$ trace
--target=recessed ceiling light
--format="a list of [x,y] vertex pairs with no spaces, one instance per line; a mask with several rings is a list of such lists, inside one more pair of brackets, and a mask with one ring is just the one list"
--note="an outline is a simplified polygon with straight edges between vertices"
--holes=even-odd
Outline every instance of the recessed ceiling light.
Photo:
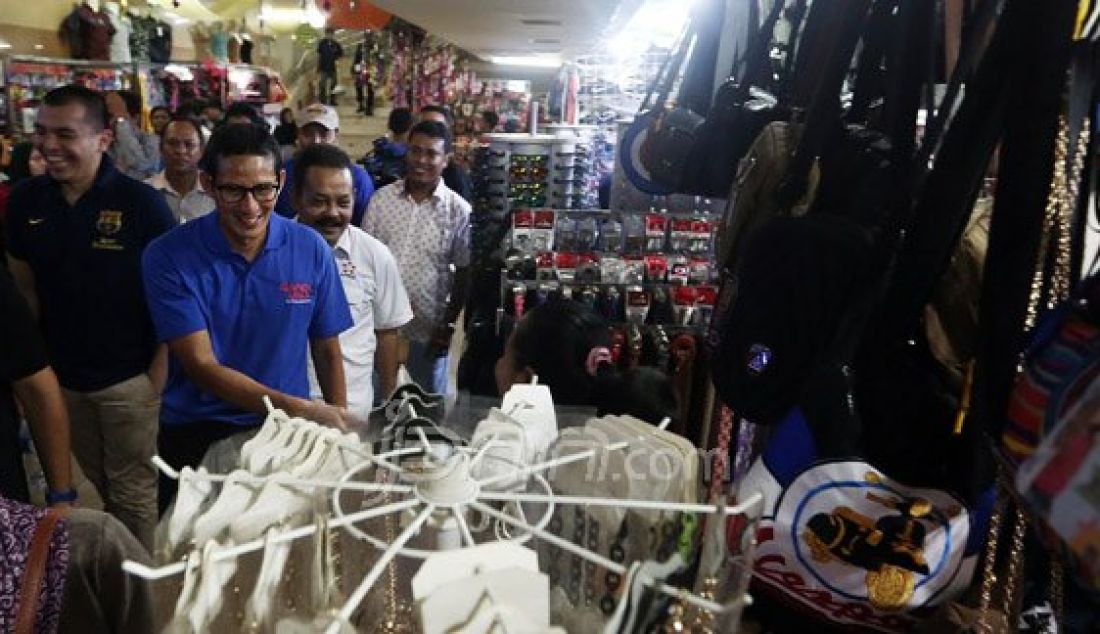
[[33,48],[36,50],[42,50],[45,48],[43,44],[35,44]]

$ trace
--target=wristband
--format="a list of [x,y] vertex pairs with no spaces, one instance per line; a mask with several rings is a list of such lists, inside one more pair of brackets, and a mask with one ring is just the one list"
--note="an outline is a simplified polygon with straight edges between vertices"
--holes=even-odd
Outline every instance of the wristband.
[[48,505],[51,505],[59,503],[70,503],[76,501],[78,497],[77,491],[72,488],[60,491],[55,491],[49,490],[46,492],[45,499]]

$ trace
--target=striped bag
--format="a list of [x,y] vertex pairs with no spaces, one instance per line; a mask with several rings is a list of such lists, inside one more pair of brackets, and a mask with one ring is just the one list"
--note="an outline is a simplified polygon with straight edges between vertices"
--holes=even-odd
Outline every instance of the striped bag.
[[1043,320],[1036,332],[1035,339],[1025,359],[1024,366],[1012,393],[1007,413],[1008,419],[1002,435],[1002,446],[1005,455],[1014,466],[1027,459],[1100,373],[1100,275],[1085,280],[1070,301],[1063,302]]

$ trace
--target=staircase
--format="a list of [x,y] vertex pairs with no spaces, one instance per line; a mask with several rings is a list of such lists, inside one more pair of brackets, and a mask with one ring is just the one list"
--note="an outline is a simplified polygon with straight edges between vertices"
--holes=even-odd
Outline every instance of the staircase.
[[356,111],[357,103],[355,99],[354,89],[352,86],[347,94],[340,95],[337,99],[337,109],[340,119],[339,145],[356,161],[360,159],[371,150],[373,140],[386,134],[386,126],[390,107],[375,107],[373,116],[368,117]]

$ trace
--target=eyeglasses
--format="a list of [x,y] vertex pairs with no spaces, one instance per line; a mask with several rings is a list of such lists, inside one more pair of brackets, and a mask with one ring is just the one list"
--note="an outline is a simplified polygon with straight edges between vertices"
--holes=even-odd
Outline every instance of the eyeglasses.
[[260,183],[251,187],[227,184],[223,185],[216,185],[215,189],[225,202],[232,203],[237,203],[243,201],[247,193],[251,193],[252,197],[259,203],[268,203],[273,201],[277,198],[279,190],[279,183]]
[[512,194],[515,195],[528,191],[543,192],[547,187],[546,182],[520,182],[518,183],[510,183],[509,188]]
[[525,195],[518,195],[510,197],[513,207],[543,207],[546,203],[546,195],[527,194]]
[[546,155],[536,155],[514,154],[510,156],[510,162],[513,167],[517,166],[528,165],[543,166],[547,164],[549,157]]
[[513,178],[528,178],[541,179],[545,178],[548,172],[547,167],[530,167],[512,166],[510,169],[510,176]]

